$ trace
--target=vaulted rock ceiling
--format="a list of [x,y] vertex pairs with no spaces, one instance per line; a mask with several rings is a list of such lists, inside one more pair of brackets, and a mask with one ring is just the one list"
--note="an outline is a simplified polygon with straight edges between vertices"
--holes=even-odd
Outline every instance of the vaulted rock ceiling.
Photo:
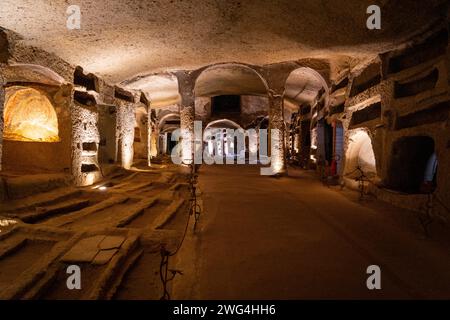
[[[310,57],[322,57],[326,59],[340,59],[344,56],[367,57],[391,47],[395,40],[402,39],[415,32],[438,16],[440,0],[421,1],[409,0],[335,0],[331,1],[307,0],[298,1],[288,0],[260,0],[256,1],[218,0],[163,1],[115,0],[103,1],[89,0],[69,1],[47,0],[1,0],[0,26],[18,32],[27,44],[34,45],[54,53],[74,65],[80,65],[88,71],[96,73],[114,83],[120,82],[141,73],[150,73],[178,69],[192,69],[218,62],[236,61],[254,64],[264,64]],[[378,4],[382,9],[382,30],[371,31],[366,28],[366,8],[372,4]],[[82,12],[81,30],[70,30],[66,29],[67,7],[71,4],[79,5]]]

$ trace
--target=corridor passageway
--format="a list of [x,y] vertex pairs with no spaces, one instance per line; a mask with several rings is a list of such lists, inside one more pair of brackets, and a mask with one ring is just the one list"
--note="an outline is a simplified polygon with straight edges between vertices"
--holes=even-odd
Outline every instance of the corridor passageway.
[[[192,238],[177,267],[186,272],[179,278],[174,288],[174,296],[183,299],[325,299],[354,298],[358,299],[427,298],[449,298],[450,269],[450,256],[446,247],[435,240],[425,238],[418,222],[411,213],[371,199],[359,201],[357,191],[345,192],[325,186],[309,171],[289,169],[289,176],[277,179],[260,176],[258,166],[204,166],[199,171],[199,179],[205,211],[201,219],[201,230],[198,235]],[[366,272],[368,265],[380,265],[382,290],[368,290],[366,280],[369,276]]]
[[[88,299],[263,299],[331,298],[335,299],[450,298],[450,17],[449,0],[185,0],[181,1],[105,0],[0,0],[0,299]],[[368,290],[377,281],[380,267],[381,290]]]

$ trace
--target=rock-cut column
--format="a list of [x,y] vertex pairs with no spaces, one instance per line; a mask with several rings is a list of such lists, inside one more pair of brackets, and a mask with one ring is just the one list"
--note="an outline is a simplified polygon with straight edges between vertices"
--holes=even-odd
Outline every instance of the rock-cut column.
[[152,150],[152,140],[153,130],[152,125],[151,106],[149,105],[147,109],[147,154],[148,166],[151,166]]
[[286,156],[285,133],[285,128],[283,112],[284,105],[283,100],[283,95],[270,91],[269,94],[269,139],[268,143],[270,147],[271,161],[270,169],[265,170],[264,174],[271,175],[278,175],[286,173]]
[[193,162],[194,144],[194,129],[195,107],[194,87],[195,81],[188,71],[177,72],[179,92],[181,97],[180,110],[180,139],[178,143],[181,143],[181,161],[185,164],[190,164]]
[[121,153],[120,154],[120,159],[122,167],[126,169],[130,169],[132,165],[134,156],[134,152],[133,148],[134,138],[135,111],[135,106],[133,103],[117,99],[117,123],[118,141],[119,139]]

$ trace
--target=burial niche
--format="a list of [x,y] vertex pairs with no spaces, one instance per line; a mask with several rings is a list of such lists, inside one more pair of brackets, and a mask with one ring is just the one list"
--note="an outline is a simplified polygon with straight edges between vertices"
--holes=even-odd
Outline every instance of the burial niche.
[[348,147],[346,154],[346,158],[345,175],[350,178],[355,178],[359,177],[362,171],[366,177],[371,178],[377,175],[376,164],[376,160],[370,137],[366,131],[361,130],[356,132],[349,138],[349,142]]
[[434,189],[436,171],[437,167],[437,161],[435,155],[435,146],[434,141],[431,137],[425,136],[412,136],[400,138],[393,143],[389,171],[388,187],[395,190],[407,193],[421,193],[425,192],[424,187],[424,181],[431,185],[426,189]]
[[59,142],[57,115],[53,106],[46,95],[35,89],[31,88],[24,88],[16,91],[9,96],[6,103],[4,111],[4,140],[43,142]]

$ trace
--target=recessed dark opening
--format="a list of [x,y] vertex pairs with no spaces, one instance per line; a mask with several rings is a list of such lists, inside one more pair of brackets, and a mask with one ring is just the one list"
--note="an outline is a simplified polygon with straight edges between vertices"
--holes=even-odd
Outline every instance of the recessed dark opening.
[[347,87],[349,82],[349,78],[347,77],[344,78],[339,82],[337,84],[333,85],[332,90],[333,91],[334,91]]
[[450,101],[447,101],[434,105],[424,110],[421,110],[398,118],[395,125],[395,130],[397,130],[438,122],[442,122],[448,120],[449,111],[450,107]]
[[306,115],[310,113],[311,111],[311,106],[309,105],[305,106],[302,106],[300,110],[300,114],[302,115]]
[[82,164],[81,167],[81,172],[84,173],[94,172],[99,171],[99,168],[94,164]]
[[311,142],[310,128],[311,124],[310,120],[305,120],[300,123],[300,135],[301,139],[300,144],[300,164],[302,167],[306,166],[309,161]]
[[377,63],[373,63],[366,68],[361,74],[353,79],[350,96],[354,96],[380,83],[381,79],[380,69],[380,65]]
[[85,87],[88,91],[91,90],[98,91],[98,80],[95,75],[91,74],[85,75],[82,68],[80,67],[76,67],[74,74],[74,84],[77,85]]
[[133,94],[117,87],[115,89],[114,96],[115,98],[130,102],[134,103],[135,101]]
[[180,120],[169,120],[165,121],[165,124],[168,125],[180,125]]
[[147,106],[151,105],[150,104],[150,103],[145,94],[143,93],[141,93],[140,100],[140,102],[146,105]]
[[94,142],[83,142],[82,145],[83,152],[84,151],[94,152],[97,151],[97,144]]
[[323,125],[324,131],[324,137],[325,157],[326,161],[330,164],[333,156],[333,127],[325,121],[324,121]]
[[223,95],[219,96],[212,97],[211,102],[212,103],[211,108],[211,116],[217,116],[223,114],[239,114],[241,111],[241,100],[239,95]]
[[389,62],[388,73],[395,73],[403,70],[420,64],[437,57],[445,54],[447,49],[448,41],[448,34],[447,30],[443,29],[438,32],[419,45],[412,47],[408,49],[402,54],[396,57],[391,58]]
[[377,102],[368,106],[363,109],[356,111],[352,114],[351,122],[350,125],[351,127],[365,122],[373,120],[378,119],[381,117],[381,102]]
[[83,105],[92,106],[96,105],[96,101],[94,97],[88,93],[87,92],[79,91],[75,91],[74,94],[74,100],[79,103]]
[[430,157],[433,155],[435,146],[433,139],[427,136],[415,136],[411,137],[403,137],[393,143],[391,154],[391,160],[388,171],[388,181],[387,186],[392,189],[407,193],[421,193],[425,178],[425,174]]
[[109,114],[111,115],[116,113],[116,106],[109,106],[108,109]]
[[269,127],[269,122],[268,118],[264,118],[260,123],[260,127],[258,128],[263,129],[268,129]]
[[176,147],[177,143],[177,141],[172,141],[172,133],[168,133],[167,136],[167,148],[166,152],[167,154],[171,154],[172,150]]
[[439,76],[439,72],[436,68],[431,72],[422,78],[409,82],[405,83],[401,83],[395,82],[394,89],[394,97],[399,98],[406,97],[416,95],[422,92],[433,89],[435,86]]
[[335,106],[331,106],[329,112],[330,116],[331,115],[338,113],[342,113],[344,110],[345,105],[343,101],[341,104]]

